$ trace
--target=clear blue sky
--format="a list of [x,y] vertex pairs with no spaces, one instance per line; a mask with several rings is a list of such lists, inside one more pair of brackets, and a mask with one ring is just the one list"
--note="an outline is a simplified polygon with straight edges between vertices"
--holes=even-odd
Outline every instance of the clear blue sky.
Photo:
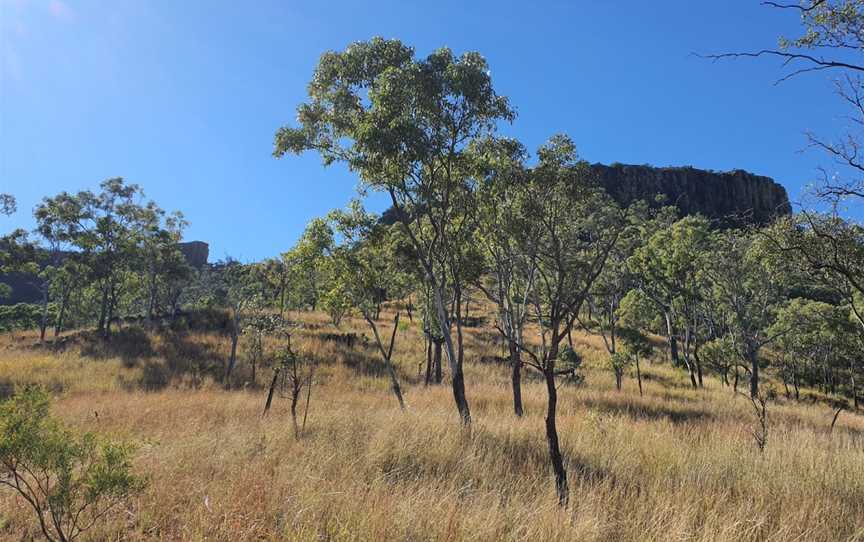
[[[581,155],[589,161],[683,165],[722,170],[740,168],[771,177],[785,185],[794,201],[826,158],[814,150],[801,154],[808,128],[831,136],[842,126],[827,76],[818,74],[773,86],[781,71],[774,61],[707,62],[690,53],[773,47],[779,34],[798,31],[797,15],[761,7],[757,0],[643,2],[638,0],[608,2],[408,1],[150,1],[0,0],[0,191],[16,194],[20,211],[11,218],[0,218],[0,233],[18,226],[33,227],[29,211],[45,195],[96,187],[106,177],[121,176],[140,185],[165,209],[183,211],[191,223],[186,238],[209,241],[212,260],[230,255],[247,261],[277,254],[291,246],[309,219],[346,204],[355,193],[357,180],[341,167],[323,168],[314,154],[277,160],[271,157],[274,130],[292,121],[320,53],[378,35],[403,40],[423,55],[444,44],[458,53],[476,49],[489,59],[496,91],[510,97],[520,116],[506,131],[534,149],[550,135],[565,131],[576,141]],[[382,211],[383,200],[373,198],[370,207]]]

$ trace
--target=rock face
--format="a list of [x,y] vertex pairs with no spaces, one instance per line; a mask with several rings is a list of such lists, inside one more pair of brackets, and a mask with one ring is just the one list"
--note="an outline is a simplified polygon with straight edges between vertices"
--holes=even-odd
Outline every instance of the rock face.
[[178,248],[183,254],[190,266],[200,270],[202,268],[207,264],[209,256],[209,246],[206,242],[198,241],[192,241],[190,242],[183,242],[179,243]]
[[592,168],[600,183],[613,198],[623,205],[642,199],[654,204],[657,195],[665,196],[665,204],[677,205],[682,215],[701,214],[724,225],[765,224],[778,216],[790,214],[791,208],[785,188],[768,177],[755,175],[742,170],[715,172],[686,167],[661,167],[615,164],[611,165],[593,164]]

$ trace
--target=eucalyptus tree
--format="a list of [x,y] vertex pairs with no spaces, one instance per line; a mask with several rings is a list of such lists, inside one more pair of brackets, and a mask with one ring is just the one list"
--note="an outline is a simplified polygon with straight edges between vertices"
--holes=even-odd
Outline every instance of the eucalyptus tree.
[[0,193],[0,214],[5,215],[11,215],[15,213],[17,209],[17,202],[14,196],[10,194],[6,193]]
[[[396,40],[374,39],[353,44],[341,52],[327,52],[321,57],[309,87],[309,101],[298,108],[298,127],[283,127],[276,133],[274,154],[279,157],[289,152],[318,151],[326,165],[342,161],[359,175],[364,188],[388,194],[399,223],[408,237],[431,290],[448,359],[454,398],[462,423],[469,424],[472,416],[465,393],[461,348],[462,324],[458,311],[454,319],[447,309],[447,293],[459,301],[465,285],[460,274],[462,266],[461,244],[471,226],[465,211],[470,202],[471,180],[466,167],[466,152],[471,143],[496,131],[497,122],[511,120],[515,115],[506,98],[499,96],[493,88],[488,65],[482,56],[471,51],[458,57],[445,47],[422,59],[416,58],[413,49]],[[457,330],[454,342],[452,323]]]
[[820,214],[805,211],[795,216],[784,218],[759,233],[768,241],[767,249],[774,253],[776,259],[780,259],[790,272],[796,272],[812,283],[831,293],[847,306],[858,325],[860,337],[864,337],[864,227],[850,220],[845,220],[833,214]]
[[711,298],[720,310],[724,312],[731,336],[741,360],[750,368],[750,398],[756,400],[759,396],[760,349],[777,338],[778,334],[772,332],[770,327],[774,320],[777,304],[784,299],[785,291],[784,271],[771,263],[770,258],[766,258],[767,244],[751,232],[728,230],[713,234],[711,257],[705,259],[703,270],[711,289]]
[[562,354],[561,345],[572,328],[585,301],[626,225],[625,214],[597,184],[587,164],[578,160],[573,142],[567,136],[557,135],[538,150],[538,164],[532,169],[525,196],[528,216],[534,216],[536,228],[525,240],[522,274],[536,273],[529,296],[533,322],[538,326],[539,347],[525,341],[519,345],[526,365],[539,371],[543,376],[547,390],[546,436],[559,504],[566,505],[569,499],[569,489],[564,461],[560,448],[557,427],[557,389],[556,378],[560,373],[557,363]]
[[262,284],[260,279],[262,271],[254,264],[243,264],[230,258],[209,266],[199,276],[197,282],[194,286],[195,296],[201,304],[228,308],[231,316],[230,337],[231,342],[229,358],[223,379],[226,387],[231,387],[231,375],[236,364],[238,343],[253,309],[263,304]]
[[797,298],[791,300],[778,310],[776,318],[769,331],[778,337],[774,349],[778,356],[782,376],[787,389],[791,379],[797,400],[801,383],[821,386],[826,393],[837,393],[839,375],[846,371],[849,393],[857,409],[858,403],[855,376],[860,353],[848,312],[841,307],[818,301]]
[[376,346],[381,356],[389,377],[392,391],[401,409],[406,407],[393,358],[394,348],[399,326],[400,312],[395,315],[389,341],[385,344],[377,319],[382,301],[401,299],[407,292],[409,278],[402,268],[398,259],[393,257],[398,240],[394,237],[391,227],[381,224],[375,215],[366,212],[357,199],[345,210],[334,211],[327,215],[343,242],[333,250],[332,257],[340,272],[336,279],[344,290],[352,306],[360,312],[373,334]]
[[529,255],[525,249],[536,232],[534,217],[527,214],[530,209],[526,201],[529,171],[524,164],[527,154],[523,146],[514,139],[491,139],[480,142],[473,148],[480,181],[475,194],[476,202],[475,209],[477,220],[476,239],[483,252],[485,272],[477,281],[477,286],[497,308],[497,329],[508,346],[510,362],[514,413],[518,417],[523,415],[521,385],[522,355],[519,345],[523,343],[523,329],[529,313],[528,297],[536,274]]
[[188,225],[182,214],[178,212],[168,215],[152,201],[141,209],[142,231],[140,245],[140,255],[143,265],[146,300],[146,319],[152,325],[160,306],[160,291],[166,291],[166,297],[173,297],[171,290],[178,282],[186,280],[190,273],[190,268],[179,248],[178,244],[182,238],[182,232]]
[[329,224],[323,218],[314,218],[306,227],[303,233],[294,246],[287,252],[282,255],[287,275],[291,277],[290,285],[294,299],[292,304],[298,308],[310,308],[314,310],[318,307],[326,281],[323,279],[325,258],[333,245],[333,232]]
[[652,301],[663,315],[673,364],[680,365],[679,348],[679,328],[683,328],[684,359],[693,387],[697,387],[696,367],[691,359],[690,347],[696,322],[696,312],[700,294],[699,280],[700,262],[708,245],[709,227],[707,220],[701,217],[685,217],[666,228],[659,229],[650,234],[645,243],[634,251],[627,264],[632,273],[641,292]]

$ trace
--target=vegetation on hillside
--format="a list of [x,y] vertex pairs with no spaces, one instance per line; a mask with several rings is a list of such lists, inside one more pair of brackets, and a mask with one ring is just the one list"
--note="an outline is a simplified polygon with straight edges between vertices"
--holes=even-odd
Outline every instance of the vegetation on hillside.
[[[359,176],[362,193],[381,192],[393,205],[385,220],[363,208],[362,200],[311,221],[293,248],[261,262],[223,261],[192,270],[177,248],[187,222],[144,198],[141,187],[113,177],[91,191],[45,197],[35,209],[36,230],[11,232],[0,239],[0,271],[31,275],[42,293],[41,303],[0,311],[1,481],[16,491],[0,494],[0,533],[27,539],[39,530],[47,537],[207,539],[569,539],[856,540],[864,538],[864,423],[859,411],[864,357],[864,226],[841,215],[840,201],[860,202],[860,180],[824,179],[813,194],[828,206],[738,228],[642,200],[622,206],[609,196],[567,135],[553,134],[534,154],[497,130],[516,116],[514,106],[495,89],[485,58],[442,48],[422,58],[401,41],[376,38],[321,55],[294,125],[276,131],[274,156],[316,151],[326,164],[343,163]],[[770,5],[801,11],[806,35],[762,54],[809,63],[791,75],[825,69],[864,71],[860,66],[791,51],[811,49],[861,52],[857,31],[864,19],[860,2],[815,0],[794,6]],[[811,139],[855,173],[858,142],[851,134],[835,145]],[[90,431],[141,443],[137,457],[120,445],[98,446]],[[848,76],[840,94],[861,113],[860,82]],[[14,197],[1,195],[2,213],[16,212]],[[57,395],[56,418],[50,415],[46,390]],[[78,509],[94,511],[85,534]],[[107,494],[114,514],[97,513]],[[147,489],[132,467],[153,478]]]

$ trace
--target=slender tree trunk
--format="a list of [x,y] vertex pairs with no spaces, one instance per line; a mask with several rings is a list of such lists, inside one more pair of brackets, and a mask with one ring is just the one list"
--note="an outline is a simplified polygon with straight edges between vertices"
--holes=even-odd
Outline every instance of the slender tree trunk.
[[435,384],[441,384],[443,380],[442,367],[442,355],[443,339],[434,339],[434,360]]
[[58,338],[63,326],[63,322],[68,301],[68,291],[64,291],[61,297],[61,301],[60,306],[54,328],[54,335],[55,343]]
[[104,335],[105,329],[108,302],[108,292],[107,287],[103,287],[102,296],[100,307],[100,314],[97,327],[97,330],[99,333]]
[[269,410],[271,406],[279,375],[280,372],[278,368],[274,370],[274,371],[267,397],[263,413],[265,416]]
[[394,326],[389,345],[386,349],[380,337],[377,326],[374,321],[367,312],[364,312],[364,316],[367,322],[372,329],[375,339],[387,369],[391,385],[391,389],[398,401],[401,410],[405,410],[405,405],[395,368],[392,362],[392,355],[399,322],[399,312],[394,319]]
[[300,435],[300,431],[299,426],[297,419],[297,412],[296,410],[298,402],[301,389],[299,383],[296,379],[296,374],[295,376],[295,380],[292,385],[292,393],[291,404],[290,409],[291,413],[295,439],[299,439]]
[[555,383],[554,363],[544,373],[546,383],[548,399],[547,406],[547,414],[545,419],[546,433],[550,459],[554,473],[557,497],[560,506],[567,506],[569,501],[569,490],[566,472],[560,447],[556,423],[557,409],[557,391]]
[[694,348],[693,355],[697,376],[698,384],[699,388],[704,388],[703,375],[702,364],[701,359],[699,355],[699,350],[700,346],[698,340],[694,340]]
[[737,394],[737,390],[739,382],[739,368],[737,363],[736,362],[735,367],[734,384],[733,388],[733,392]]
[[748,346],[748,356],[751,366],[750,394],[753,399],[758,398],[759,388],[759,374],[758,351],[752,346]]
[[639,358],[637,355],[635,359],[638,385],[640,396],[640,397],[643,396],[643,388],[642,384],[640,364]]
[[668,341],[672,364],[676,367],[680,367],[680,361],[678,349],[678,345],[676,335],[676,330],[675,330],[670,311],[666,310],[664,314],[666,324]]
[[513,397],[514,412],[517,417],[523,416],[523,408],[521,388],[521,357],[518,346],[515,341],[510,340],[509,345],[511,366],[512,372],[511,377]]
[[40,324],[40,343],[44,343],[46,331],[48,324],[48,312],[49,290],[49,284],[47,280],[43,283],[42,312]]
[[426,354],[426,371],[425,375],[424,386],[428,386],[431,382],[432,376],[432,342],[431,338],[428,333],[424,334],[426,341],[426,346],[425,350]]
[[238,332],[236,329],[232,331],[231,340],[231,350],[228,364],[226,370],[225,376],[225,380],[224,384],[226,388],[230,388],[230,377],[236,362],[236,355],[239,338]]
[[[453,343],[449,324],[450,322],[445,310],[442,289],[438,284],[434,284],[433,288],[439,323],[446,348],[446,352],[451,371],[451,383],[454,399],[463,425],[470,425],[471,421],[470,409],[465,395],[464,378],[462,367],[462,359],[461,354],[457,359],[455,349]],[[461,324],[457,319],[457,330],[461,330]]]
[[279,315],[280,321],[284,319],[285,297],[286,289],[286,281],[285,277],[284,272],[280,277],[280,310]]

